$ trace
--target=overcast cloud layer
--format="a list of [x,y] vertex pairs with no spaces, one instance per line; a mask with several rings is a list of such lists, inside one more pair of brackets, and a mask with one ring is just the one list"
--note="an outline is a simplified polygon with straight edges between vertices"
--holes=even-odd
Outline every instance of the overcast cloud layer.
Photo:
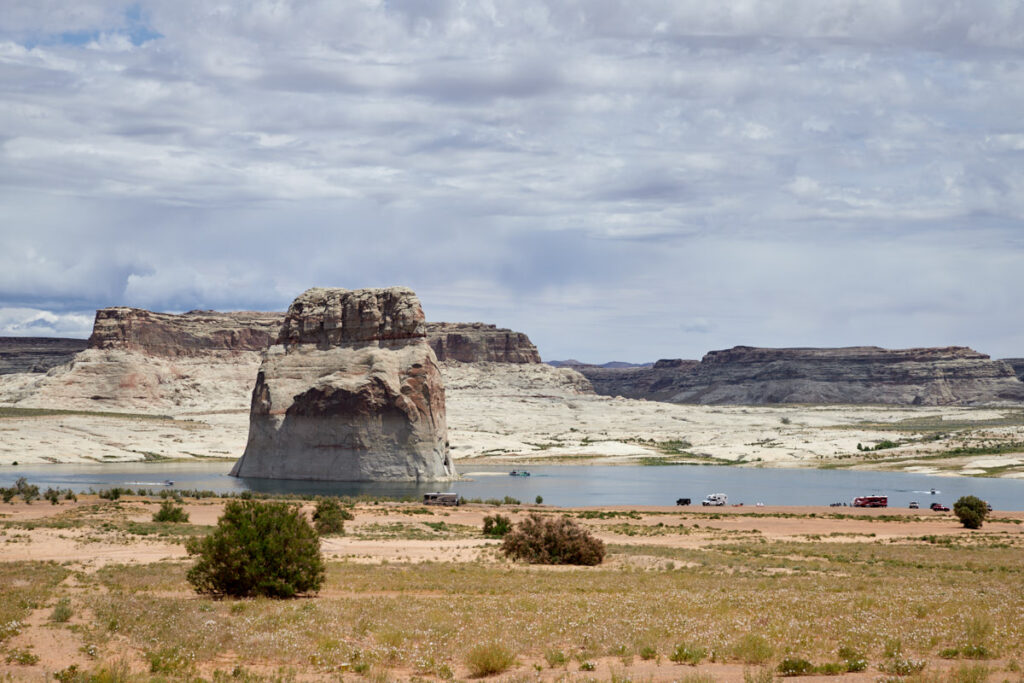
[[877,1],[494,1],[122,2],[114,0],[5,0],[0,38],[0,334],[86,336],[94,308],[119,304],[176,312],[195,308],[281,310],[307,286],[412,286],[431,320],[492,322],[527,332],[547,359],[573,357],[588,361],[699,357],[708,350],[733,346],[970,346],[997,357],[1024,356],[1024,8],[1014,2]]

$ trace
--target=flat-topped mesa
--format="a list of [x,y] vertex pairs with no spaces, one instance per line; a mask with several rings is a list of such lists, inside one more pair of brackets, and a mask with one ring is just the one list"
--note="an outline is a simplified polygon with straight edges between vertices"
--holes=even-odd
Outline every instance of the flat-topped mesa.
[[0,375],[22,373],[42,373],[51,368],[70,361],[75,354],[87,348],[88,344],[85,340],[79,339],[36,337],[0,337]]
[[238,477],[347,481],[423,481],[451,479],[455,474],[448,451],[444,388],[437,360],[426,340],[422,309],[414,291],[404,288],[349,290],[316,288],[301,294],[290,307],[275,344],[266,351],[252,395],[249,436],[245,452],[230,474]]
[[742,346],[708,353],[671,400],[684,403],[869,403],[935,405],[973,405],[1024,401],[1024,386],[1009,365],[966,347],[917,348],[892,350],[875,347],[765,349]]
[[439,361],[480,362],[498,362],[524,364],[541,362],[540,354],[526,334],[484,323],[442,323],[426,323],[426,332],[430,345]]
[[181,314],[160,313],[129,307],[111,307],[97,311],[92,334],[89,340],[89,347],[95,349],[112,349],[141,352],[157,356],[174,357],[199,355],[213,351],[262,351],[270,345],[279,331],[283,317],[282,313],[252,312],[221,312],[196,310]]

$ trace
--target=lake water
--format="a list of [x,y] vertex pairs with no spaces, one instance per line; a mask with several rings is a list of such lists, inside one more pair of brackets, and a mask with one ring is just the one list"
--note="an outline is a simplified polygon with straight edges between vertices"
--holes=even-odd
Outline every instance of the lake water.
[[[452,490],[467,498],[502,498],[508,495],[527,503],[542,495],[544,503],[557,506],[628,505],[671,505],[682,496],[697,502],[709,493],[726,492],[730,503],[781,505],[827,505],[834,502],[850,502],[854,497],[873,494],[888,495],[890,507],[906,507],[912,499],[925,507],[936,500],[950,506],[961,496],[974,495],[989,502],[995,509],[1024,510],[1024,480],[933,476],[903,473],[830,470],[751,469],[722,466],[671,466],[525,465],[530,477],[510,477],[511,466],[456,464],[464,481],[423,484],[286,481],[229,477],[231,462],[176,462],[81,465],[5,466],[0,471],[0,486],[11,486],[20,475],[42,488],[70,488],[79,492],[116,486],[212,490],[220,493],[250,490],[259,492],[404,497],[420,497],[428,491]],[[174,480],[173,488],[161,485],[165,480]]]

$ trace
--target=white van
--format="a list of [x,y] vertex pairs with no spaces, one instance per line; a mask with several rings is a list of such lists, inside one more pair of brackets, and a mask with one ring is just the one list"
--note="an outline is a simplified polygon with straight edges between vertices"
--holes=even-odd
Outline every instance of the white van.
[[727,495],[723,493],[714,493],[708,495],[702,502],[702,506],[723,506],[727,505]]

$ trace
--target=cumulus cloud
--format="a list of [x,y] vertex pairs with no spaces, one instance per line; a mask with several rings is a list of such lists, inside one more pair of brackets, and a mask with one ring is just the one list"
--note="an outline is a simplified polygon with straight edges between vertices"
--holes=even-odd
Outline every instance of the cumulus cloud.
[[479,319],[520,328],[536,339],[544,356],[603,361],[699,356],[713,346],[872,343],[886,345],[966,343],[997,355],[1022,355],[1024,336],[1011,295],[1024,283],[1024,184],[1019,55],[1024,45],[1024,10],[1014,2],[940,3],[918,0],[868,5],[857,0],[724,3],[701,0],[616,2],[290,1],[212,5],[204,2],[10,0],[0,30],[0,305],[65,315],[118,303],[166,310],[282,308],[305,286],[413,285],[433,319]]

